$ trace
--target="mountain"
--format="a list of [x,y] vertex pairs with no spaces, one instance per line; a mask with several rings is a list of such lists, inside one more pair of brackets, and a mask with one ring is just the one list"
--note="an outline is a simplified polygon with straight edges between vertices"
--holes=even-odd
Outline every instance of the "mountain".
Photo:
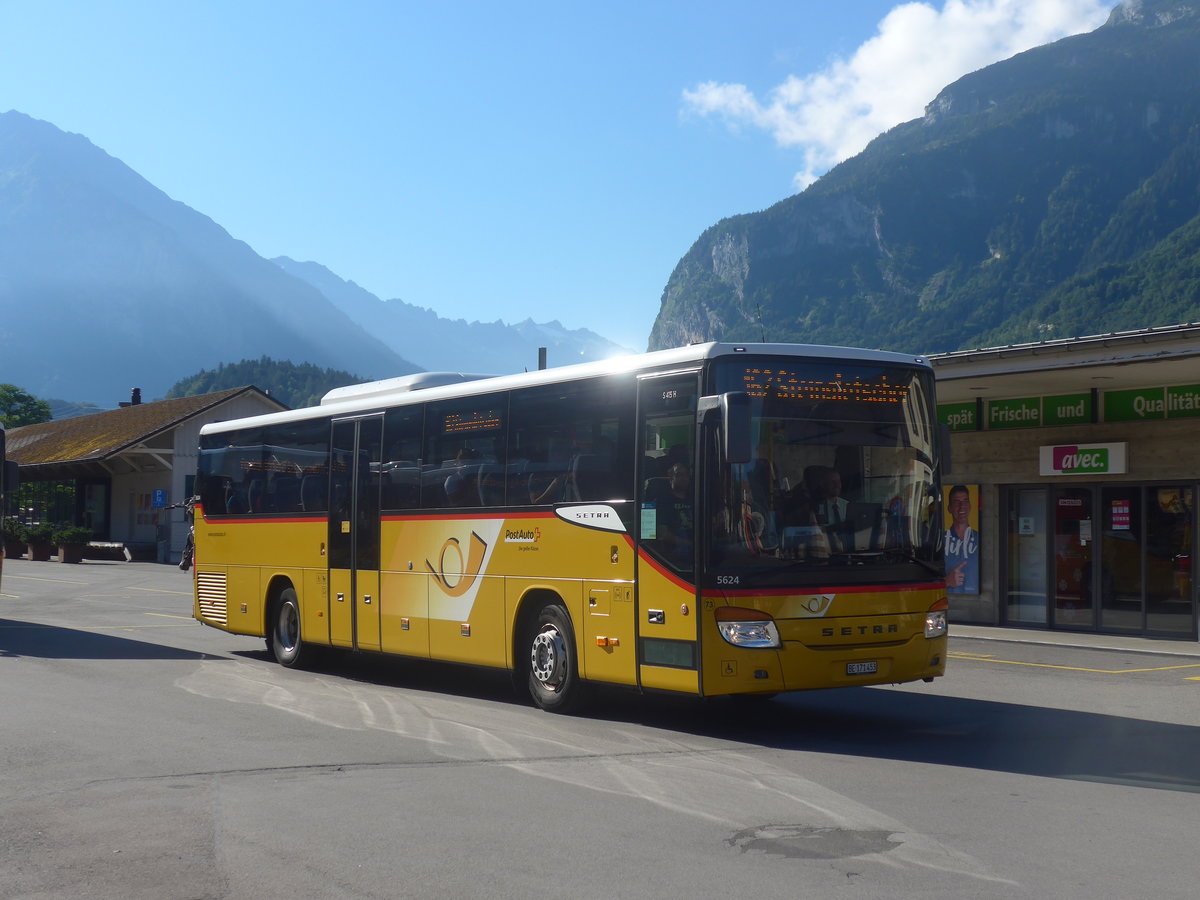
[[805,190],[761,212],[728,218],[705,230],[671,274],[650,339],[651,350],[709,339],[802,341],[933,352],[1200,320],[1200,77],[1200,4],[1195,0],[1134,0],[1117,8],[1101,28],[1026,52],[968,75],[946,88],[927,106],[924,117],[895,127]]
[[246,360],[218,366],[215,370],[203,370],[174,384],[165,396],[169,399],[217,392],[247,385],[253,385],[262,389],[274,399],[293,409],[318,405],[322,397],[332,389],[363,382],[363,378],[344,371],[321,369],[311,364],[298,364],[263,357],[257,360]]
[[80,403],[58,399],[49,398],[45,400],[50,407],[52,420],[60,420],[105,411],[112,406],[103,407],[88,403]]
[[550,366],[596,360],[632,352],[586,329],[568,330],[556,321],[539,325],[528,319],[517,324],[471,322],[442,318],[430,309],[421,308],[397,299],[383,300],[352,282],[343,279],[316,262],[298,262],[285,256],[273,259],[284,271],[313,285],[344,313],[399,354],[428,370],[507,374],[537,367],[539,347],[546,347]]
[[132,387],[141,387],[148,398],[162,395],[173,382],[206,366],[263,356],[352,370],[372,379],[410,373],[418,369],[349,319],[313,287],[262,258],[207,217],[174,200],[80,135],[64,133],[51,124],[11,111],[0,116],[0,381],[15,383],[34,394],[95,401],[106,407],[128,398]]

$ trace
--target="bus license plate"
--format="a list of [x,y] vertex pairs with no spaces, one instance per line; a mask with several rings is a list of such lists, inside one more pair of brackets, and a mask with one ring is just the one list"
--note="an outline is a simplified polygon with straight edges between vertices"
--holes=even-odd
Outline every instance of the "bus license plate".
[[878,665],[877,661],[864,661],[860,662],[848,662],[846,665],[846,671],[847,675],[853,675],[876,674],[878,669]]

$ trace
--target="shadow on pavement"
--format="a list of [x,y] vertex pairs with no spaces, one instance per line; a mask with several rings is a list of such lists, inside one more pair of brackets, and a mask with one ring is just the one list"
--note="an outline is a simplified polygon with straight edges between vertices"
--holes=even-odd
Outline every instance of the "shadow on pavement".
[[[766,748],[901,761],[1200,793],[1200,727],[1112,715],[944,696],[883,688],[850,688],[793,693],[767,701],[744,698],[700,698],[647,695],[612,688],[599,690],[583,717],[593,721],[628,723]],[[516,705],[531,705],[528,697],[514,690],[507,673],[436,662],[326,651],[315,661],[315,670],[366,683]],[[233,654],[270,661],[269,652]]]
[[653,699],[654,713],[649,710],[617,718],[771,748],[903,761],[1046,777],[1111,783],[1200,793],[1200,727],[1103,714],[870,688],[848,688],[795,694],[750,706],[731,698],[682,706]]
[[34,657],[50,659],[187,659],[193,660],[213,658],[209,655],[111,635],[7,619],[0,619],[0,657]]

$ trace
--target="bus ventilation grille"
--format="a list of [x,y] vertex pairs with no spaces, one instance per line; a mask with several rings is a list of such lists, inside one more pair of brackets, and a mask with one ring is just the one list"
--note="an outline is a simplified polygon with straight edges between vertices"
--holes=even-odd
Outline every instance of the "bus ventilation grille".
[[197,592],[201,617],[209,621],[223,625],[228,624],[227,589],[227,576],[223,573],[208,573],[198,572],[197,577]]

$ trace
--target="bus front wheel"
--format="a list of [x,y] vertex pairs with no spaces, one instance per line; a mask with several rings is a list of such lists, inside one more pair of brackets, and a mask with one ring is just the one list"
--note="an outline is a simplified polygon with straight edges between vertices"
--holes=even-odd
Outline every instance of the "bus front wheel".
[[295,590],[289,586],[281,591],[273,604],[268,642],[275,659],[285,667],[296,667],[300,665],[303,645],[301,639],[299,603]]
[[565,713],[576,709],[583,699],[585,687],[579,676],[573,632],[566,609],[557,604],[548,604],[542,608],[530,631],[528,681],[529,691],[535,703],[545,711]]

